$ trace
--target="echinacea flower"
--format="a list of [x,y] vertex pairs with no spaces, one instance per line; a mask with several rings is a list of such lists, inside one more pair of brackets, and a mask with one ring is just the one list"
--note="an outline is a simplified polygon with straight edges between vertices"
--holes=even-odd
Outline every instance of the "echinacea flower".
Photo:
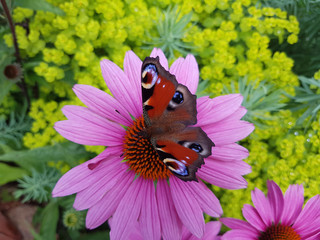
[[[196,173],[199,181],[185,182],[170,173],[156,156],[150,142],[142,140],[134,146],[140,146],[130,151],[139,159],[138,166],[124,159],[122,155],[129,155],[125,148],[132,129],[137,129],[142,122],[141,71],[142,62],[132,51],[128,51],[125,56],[124,63],[124,72],[112,62],[104,59],[101,63],[102,74],[113,97],[102,91],[93,87],[85,85],[75,85],[73,89],[77,96],[89,108],[77,106],[65,106],[62,110],[68,119],[55,123],[55,129],[68,140],[85,145],[102,145],[107,147],[100,155],[70,170],[57,183],[53,191],[53,197],[64,196],[77,193],[74,204],[76,210],[88,209],[86,220],[86,227],[90,229],[96,228],[111,217],[113,218],[113,226],[110,235],[112,239],[127,239],[138,220],[143,239],[180,239],[182,234],[182,226],[186,227],[192,234],[198,237],[203,236],[205,227],[203,212],[215,217],[221,216],[222,210],[219,201],[212,192],[200,179],[212,184],[225,188],[233,189],[244,188],[247,184],[242,175],[247,174],[251,171],[250,166],[241,160],[248,156],[248,150],[235,143],[250,134],[253,130],[253,124],[240,120],[246,112],[245,108],[241,107],[242,96],[238,94],[232,94],[215,98],[203,97],[197,99],[197,124],[216,145],[212,149],[212,155],[205,159],[205,163]],[[179,58],[171,66],[169,72],[175,76],[178,82],[187,86],[191,93],[195,93],[197,88],[199,75],[198,67],[195,59],[191,54],[184,58]],[[168,62],[163,53],[160,49],[153,49],[151,57],[159,56],[160,64],[168,71]]]
[[230,218],[221,218],[220,221],[227,226],[232,229],[223,235],[222,239],[225,240],[306,240],[320,240],[320,195],[317,195],[308,200],[303,209],[304,198],[303,194],[304,190],[302,185],[290,185],[284,196],[279,186],[273,181],[267,181],[268,192],[267,197],[258,189],[252,190],[252,201],[255,207],[245,204],[242,210],[244,218],[248,221]]

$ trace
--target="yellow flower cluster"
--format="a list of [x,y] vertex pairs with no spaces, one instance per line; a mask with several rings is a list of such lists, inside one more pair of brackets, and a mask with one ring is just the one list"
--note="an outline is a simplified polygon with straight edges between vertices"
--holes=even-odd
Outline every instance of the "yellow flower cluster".
[[[201,70],[201,77],[211,82],[208,91],[213,95],[217,95],[221,94],[222,87],[221,83],[225,85],[243,76],[247,76],[249,80],[260,81],[265,80],[273,84],[277,87],[285,89],[287,92],[294,93],[294,88],[298,83],[297,77],[292,73],[293,61],[287,57],[284,53],[277,52],[273,54],[269,49],[269,43],[271,39],[278,38],[279,42],[283,42],[287,37],[287,41],[291,44],[297,41],[297,35],[299,32],[299,25],[297,20],[294,16],[287,17],[287,13],[279,9],[269,8],[260,8],[256,6],[256,1],[244,0],[226,1],[210,1],[209,11],[203,8],[194,9],[198,19],[201,19],[204,29],[201,27],[193,27],[193,31],[189,31],[184,41],[191,42],[197,47],[195,51],[199,54],[201,63],[204,65]],[[215,10],[214,15],[210,12]]]
[[19,7],[16,7],[13,11],[13,19],[16,23],[20,23],[24,21],[26,18],[30,18],[33,14],[34,12],[33,10]]
[[48,164],[49,167],[52,167],[58,169],[62,175],[69,171],[71,169],[70,165],[62,161],[56,161],[58,162],[53,161],[49,161]]
[[[100,70],[96,71],[98,67],[101,58],[108,58],[120,66],[122,65],[125,52],[130,49],[128,43],[136,47],[141,46],[145,37],[145,32],[153,26],[153,21],[157,15],[157,11],[154,7],[150,9],[145,1],[141,0],[130,1],[130,5],[124,1],[111,2],[106,0],[71,0],[69,1],[49,1],[63,10],[65,15],[61,16],[41,11],[36,11],[34,16],[30,20],[30,32],[27,34],[26,30],[20,26],[16,27],[19,46],[25,54],[32,57],[39,53],[43,53],[43,59],[39,66],[35,67],[35,71],[38,75],[43,77],[50,83],[64,79],[63,66],[69,65],[74,74],[75,80],[80,83],[93,85],[106,90],[106,87],[102,78]],[[16,8],[13,15],[15,19],[19,22],[33,15],[33,11],[21,8]],[[8,46],[12,46],[12,39],[9,34],[4,37]],[[146,52],[140,50],[139,53],[145,55]],[[145,21],[145,19],[150,19],[150,21]]]
[[65,139],[61,135],[56,132],[53,127],[55,122],[63,119],[64,117],[61,111],[62,107],[68,103],[64,101],[59,103],[54,101],[46,102],[42,99],[32,102],[31,109],[29,115],[31,117],[35,120],[34,121],[30,132],[26,133],[23,139],[24,145],[30,149],[44,146],[54,144],[54,143],[63,141]]
[[46,48],[42,50],[43,55],[43,59],[44,61],[49,63],[51,62],[55,64],[61,66],[59,65],[64,65],[68,63],[70,58],[61,50],[50,48]]
[[[22,56],[26,56],[33,57],[39,53],[45,46],[45,41],[39,38],[40,34],[38,30],[31,28],[29,33],[27,36],[27,30],[21,26],[17,25],[16,24],[15,29],[18,43],[19,47],[22,51]],[[9,47],[13,46],[13,42],[11,34],[5,34],[4,37],[5,42]]]
[[43,76],[46,80],[46,81],[50,83],[56,80],[57,79],[62,79],[64,76],[64,71],[61,69],[55,66],[51,67],[46,63],[45,62],[41,62],[39,66],[35,67],[34,70],[39,76]]
[[320,70],[319,70],[314,74],[314,78],[318,80],[320,80]]
[[[15,22],[21,22],[29,17],[29,32],[21,26],[16,26],[18,43],[23,56],[32,57],[39,54],[43,56],[41,62],[34,69],[35,73],[45,79],[49,84],[39,86],[41,94],[53,94],[59,97],[66,97],[75,100],[75,95],[71,93],[71,84],[78,83],[91,85],[109,92],[102,77],[99,63],[102,58],[108,58],[122,67],[125,52],[131,49],[128,45],[129,43],[138,50],[137,54],[144,56],[149,52],[141,48],[146,31],[153,26],[153,22],[159,14],[155,7],[150,8],[146,2],[142,0],[131,1],[129,5],[124,1],[111,2],[106,0],[71,0],[67,1],[48,1],[63,10],[65,14],[60,16],[52,13],[40,11],[32,11],[28,9],[16,8],[13,13]],[[38,112],[42,115],[48,104],[40,100],[33,103],[30,116],[35,119],[31,132],[26,134],[24,140],[26,146],[32,148],[49,144],[55,141],[52,134],[54,121],[63,119],[59,109],[64,104],[59,102],[59,107],[49,114],[49,118],[43,118],[33,112]],[[12,46],[12,35],[8,34],[3,37],[7,45]],[[100,151],[100,147],[87,147],[91,151]],[[68,80],[67,72],[71,72],[72,79]],[[55,137],[60,138],[55,132]],[[55,114],[55,118],[50,117]]]

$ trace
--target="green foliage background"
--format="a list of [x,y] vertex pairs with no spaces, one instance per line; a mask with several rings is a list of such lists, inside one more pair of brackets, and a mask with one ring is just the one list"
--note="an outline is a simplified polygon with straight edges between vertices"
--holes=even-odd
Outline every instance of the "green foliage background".
[[161,47],[171,63],[178,57],[191,53],[195,55],[199,65],[201,82],[197,95],[209,95],[213,97],[232,92],[240,92],[244,97],[244,105],[248,110],[245,120],[255,123],[256,129],[248,138],[241,142],[251,152],[247,161],[252,167],[252,172],[246,176],[248,189],[229,190],[212,187],[224,210],[224,216],[241,218],[242,204],[251,202],[250,191],[256,187],[266,191],[266,179],[273,179],[284,191],[289,184],[304,183],[306,199],[320,192],[320,127],[319,120],[320,98],[319,16],[320,1],[302,1],[208,0],[126,0],[120,1],[94,0],[39,0],[35,1],[16,0],[9,4],[14,20],[18,43],[23,62],[22,71],[31,99],[29,110],[24,96],[16,83],[20,79],[10,80],[3,75],[4,67],[15,62],[12,36],[5,18],[1,18],[0,39],[0,184],[17,181],[19,189],[14,195],[21,200],[44,203],[35,217],[35,226],[40,225],[40,233],[34,232],[35,239],[55,239],[55,234],[72,239],[100,239],[106,226],[88,234],[84,230],[84,214],[72,211],[72,197],[52,199],[50,193],[57,179],[71,168],[101,152],[104,147],[82,146],[65,141],[52,127],[55,122],[64,119],[60,108],[67,104],[82,105],[70,89],[76,83],[91,85],[109,92],[101,75],[99,61],[104,57],[122,67],[125,52],[131,49],[142,59],[149,55],[153,47]]

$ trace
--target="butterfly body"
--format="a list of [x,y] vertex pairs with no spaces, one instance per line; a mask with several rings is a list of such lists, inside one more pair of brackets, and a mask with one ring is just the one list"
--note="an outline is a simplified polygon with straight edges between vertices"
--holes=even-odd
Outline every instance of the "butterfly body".
[[214,144],[207,136],[205,132],[199,127],[189,127],[197,123],[196,96],[191,93],[186,86],[178,83],[174,75],[171,74],[162,67],[158,58],[152,58],[148,57],[143,61],[141,73],[142,79],[141,83],[142,87],[143,113],[146,128],[139,134],[149,139],[160,158],[172,173],[184,181],[197,181],[196,172],[204,163],[203,159],[211,154],[211,149]]

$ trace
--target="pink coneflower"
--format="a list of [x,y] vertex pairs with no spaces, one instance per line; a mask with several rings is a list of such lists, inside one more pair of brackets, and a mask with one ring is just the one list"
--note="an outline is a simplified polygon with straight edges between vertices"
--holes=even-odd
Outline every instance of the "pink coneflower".
[[316,195],[308,201],[303,209],[302,208],[304,202],[303,189],[303,185],[290,185],[284,196],[278,185],[272,181],[267,181],[268,193],[267,197],[258,189],[252,190],[252,200],[255,207],[245,204],[242,210],[243,215],[247,222],[242,220],[230,218],[220,218],[221,222],[232,229],[223,236],[222,239],[243,240],[320,240],[320,196]]
[[[232,94],[215,98],[203,97],[197,99],[197,126],[201,128],[216,145],[212,149],[212,155],[205,159],[205,164],[195,173],[200,182],[193,181],[189,182],[183,181],[164,168],[162,163],[156,155],[152,144],[141,136],[137,139],[133,149],[127,150],[128,140],[132,139],[132,132],[138,131],[142,123],[141,69],[142,61],[131,51],[127,51],[124,61],[124,72],[110,60],[101,61],[102,74],[113,97],[102,91],[93,87],[85,85],[75,85],[73,89],[76,94],[88,108],[77,106],[64,106],[63,112],[69,120],[57,122],[55,128],[59,133],[69,140],[83,145],[100,145],[107,146],[106,150],[96,157],[70,170],[57,183],[53,191],[53,197],[64,196],[77,193],[73,208],[79,210],[88,209],[86,220],[86,227],[90,229],[96,228],[113,216],[113,226],[110,234],[112,239],[126,239],[129,235],[137,221],[141,230],[142,236],[146,239],[181,239],[182,226],[186,227],[191,233],[198,237],[203,236],[205,225],[203,212],[215,217],[221,216],[222,211],[219,201],[211,191],[200,179],[220,187],[232,189],[244,188],[247,184],[242,175],[247,174],[251,171],[250,166],[241,160],[248,156],[248,150],[235,143],[250,134],[254,128],[252,124],[240,120],[246,112],[245,108],[241,107],[242,96],[238,94]],[[184,84],[194,94],[197,88],[199,75],[198,67],[195,58],[189,54],[185,59],[179,58],[172,65],[169,70],[176,78],[178,82]],[[151,57],[159,56],[161,65],[168,70],[168,62],[163,53],[160,49],[153,49]],[[135,162],[125,161],[134,159],[130,152],[140,159]],[[127,158],[123,161],[124,154]]]

